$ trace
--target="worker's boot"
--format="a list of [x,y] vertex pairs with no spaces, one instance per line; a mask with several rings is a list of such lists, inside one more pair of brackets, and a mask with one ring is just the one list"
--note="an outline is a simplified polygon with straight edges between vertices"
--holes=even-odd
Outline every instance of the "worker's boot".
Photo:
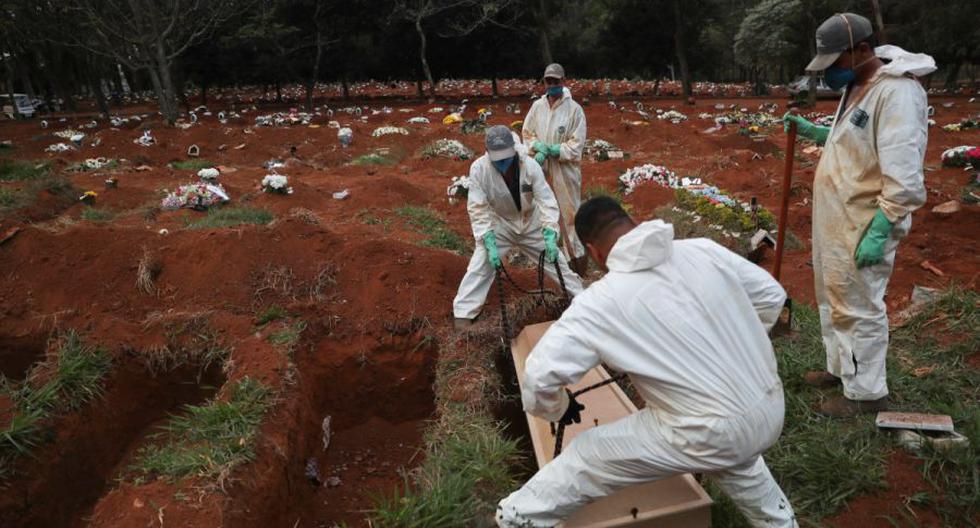
[[819,413],[836,418],[847,418],[856,416],[865,413],[876,413],[882,411],[887,411],[889,407],[889,400],[887,396],[874,400],[852,400],[842,396],[836,396],[822,403],[819,407]]
[[473,319],[459,318],[454,318],[454,330],[458,331],[462,331],[467,329],[473,325],[474,321]]
[[584,278],[588,270],[588,256],[581,256],[573,259],[569,262],[569,266],[580,278]]
[[809,386],[819,388],[824,388],[835,387],[841,383],[841,379],[826,371],[809,371],[804,376],[804,383]]

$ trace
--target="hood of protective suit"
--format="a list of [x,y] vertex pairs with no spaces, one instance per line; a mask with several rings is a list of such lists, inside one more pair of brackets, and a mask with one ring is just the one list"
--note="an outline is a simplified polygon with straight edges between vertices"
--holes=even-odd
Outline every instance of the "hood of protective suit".
[[660,220],[652,220],[641,224],[619,239],[613,247],[607,259],[606,266],[610,271],[623,272],[627,273],[646,270],[656,267],[669,259],[672,254],[674,233],[673,226]]
[[875,53],[877,57],[891,61],[879,69],[879,73],[894,76],[902,76],[906,74],[911,74],[918,77],[930,74],[936,70],[935,60],[931,56],[921,53],[912,53],[894,45],[885,45],[875,48]]

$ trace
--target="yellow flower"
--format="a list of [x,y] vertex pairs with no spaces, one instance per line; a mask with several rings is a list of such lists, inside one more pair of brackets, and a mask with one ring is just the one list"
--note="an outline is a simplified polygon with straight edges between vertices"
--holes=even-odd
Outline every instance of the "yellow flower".
[[88,197],[97,197],[97,193],[93,191],[86,191],[83,195],[83,196]]

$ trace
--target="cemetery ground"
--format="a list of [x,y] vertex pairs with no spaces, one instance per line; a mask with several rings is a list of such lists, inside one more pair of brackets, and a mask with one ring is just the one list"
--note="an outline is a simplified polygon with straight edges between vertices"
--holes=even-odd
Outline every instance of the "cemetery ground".
[[[467,174],[471,157],[427,149],[441,139],[455,139],[478,156],[485,149],[476,111],[486,108],[490,125],[522,120],[530,104],[523,99],[470,101],[458,122],[442,123],[459,100],[425,104],[380,100],[322,105],[320,113],[290,122],[288,108],[214,104],[172,128],[153,115],[116,123],[82,114],[0,124],[0,222],[0,526],[367,526],[469,526],[487,522],[496,501],[529,475],[533,464],[506,359],[501,354],[497,299],[492,292],[479,323],[469,333],[451,334],[451,302],[473,246],[464,200],[446,200],[452,178]],[[782,281],[797,307],[795,333],[774,340],[788,400],[784,436],[765,456],[806,526],[969,526],[978,523],[980,440],[980,320],[977,291],[980,220],[973,173],[939,162],[948,148],[980,144],[980,128],[946,131],[941,126],[977,115],[980,104],[958,97],[932,97],[935,114],[925,161],[928,203],[914,213],[911,233],[900,246],[887,300],[893,323],[888,374],[896,409],[950,414],[971,445],[963,450],[908,452],[874,426],[873,416],[841,421],[819,417],[811,407],[834,393],[803,388],[801,372],[823,366],[810,260],[811,185],[819,152],[814,145],[798,144],[789,212],[790,234]],[[617,195],[637,219],[663,217],[676,223],[678,237],[709,236],[744,254],[750,233],[670,188],[648,181],[625,193],[619,178],[625,170],[650,163],[718,187],[731,197],[777,213],[786,145],[781,125],[760,120],[761,105],[777,102],[776,118],[785,111],[785,97],[678,100],[594,97],[585,108],[590,138],[605,140],[623,157],[592,147],[583,160],[583,195]],[[202,209],[160,207],[165,196],[214,166],[229,201]],[[549,319],[552,312],[509,290],[511,312],[520,325]],[[937,288],[941,299],[906,317],[914,286]],[[728,502],[715,493],[714,526],[738,526],[741,521]],[[285,175],[292,193],[264,192],[260,182],[269,174]],[[536,273],[529,263],[513,262],[515,280],[531,287]],[[257,126],[255,117],[279,112],[288,114],[280,125]],[[343,149],[335,127],[352,129],[352,144]],[[832,115],[835,101],[820,101],[816,112]],[[402,127],[406,133],[373,135],[382,126]],[[687,119],[658,119],[658,112],[678,111]],[[146,129],[154,141],[148,147],[134,143]],[[956,211],[934,212],[933,207],[953,201]],[[120,114],[121,119],[146,111],[133,106]],[[46,150],[59,141],[69,146],[63,153]],[[771,251],[759,265],[772,266]]]

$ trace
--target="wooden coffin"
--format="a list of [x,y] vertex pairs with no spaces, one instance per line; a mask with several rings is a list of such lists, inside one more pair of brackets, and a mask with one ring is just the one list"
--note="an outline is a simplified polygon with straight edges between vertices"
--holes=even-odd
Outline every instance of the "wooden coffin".
[[[712,501],[694,478],[689,473],[667,479],[633,486],[584,506],[565,521],[562,526],[566,528],[600,528],[623,527],[665,528],[707,528],[710,524],[710,508]],[[588,428],[612,422],[638,410],[615,382],[585,393],[577,398],[585,407],[582,416],[582,423],[568,426],[563,434],[565,447],[579,434]],[[537,461],[539,467],[548,463],[553,457],[555,442],[550,423],[545,420],[526,414]],[[526,359],[551,323],[526,326],[512,344],[512,352],[518,379],[522,383]],[[579,383],[569,388],[573,391],[609,378],[608,372],[600,366],[585,375]]]

